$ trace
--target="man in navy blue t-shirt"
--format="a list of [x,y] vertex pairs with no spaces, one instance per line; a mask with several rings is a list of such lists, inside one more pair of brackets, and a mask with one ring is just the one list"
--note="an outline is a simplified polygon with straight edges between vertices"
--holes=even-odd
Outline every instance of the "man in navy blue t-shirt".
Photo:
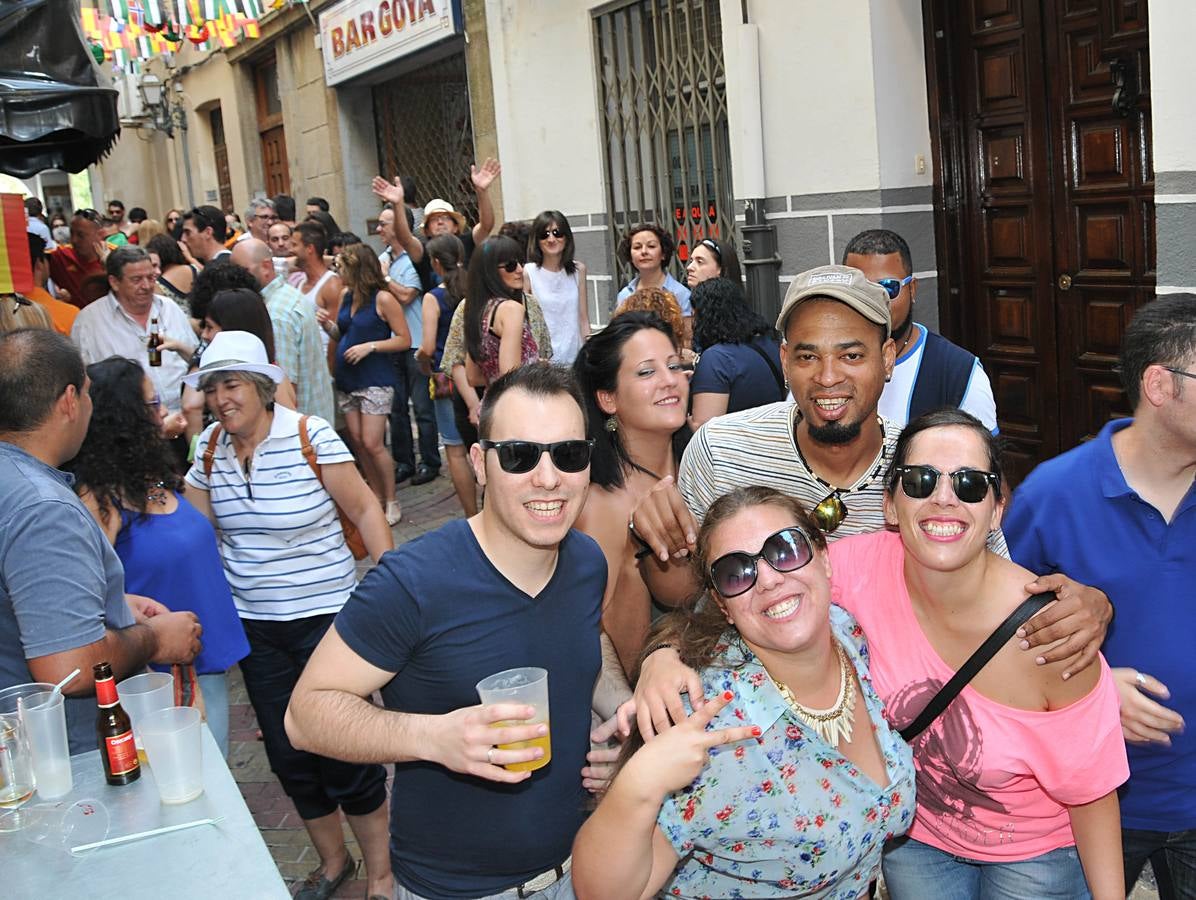
[[[600,671],[600,616],[608,566],[592,538],[571,529],[587,496],[590,454],[580,393],[570,372],[543,363],[514,370],[488,389],[479,424],[480,442],[470,450],[477,478],[486,488],[486,508],[470,520],[452,522],[387,554],[363,580],[316,651],[293,694],[287,717],[288,733],[296,746],[349,761],[396,762],[391,814],[391,860],[401,900],[451,900],[501,895],[563,900],[573,897],[567,867],[572,841],[583,820],[587,801],[581,773],[589,750],[592,697]],[[512,704],[479,705],[475,685],[486,676],[524,665],[548,670],[550,725],[495,725],[532,718],[532,707]],[[542,758],[543,749],[502,750],[497,747],[542,736],[550,728],[551,760],[536,771],[510,771],[503,766]],[[386,709],[371,705],[368,697],[380,689]]]
[[1102,648],[1121,692],[1123,730],[1129,746],[1130,777],[1119,793],[1127,890],[1132,888],[1148,857],[1153,863],[1161,897],[1196,897],[1196,735],[1184,731],[1185,720],[1196,720],[1196,681],[1192,674],[1193,639],[1196,630],[1196,295],[1175,293],[1142,306],[1124,334],[1119,370],[1135,417],[1108,422],[1096,438],[1038,466],[1014,493],[1004,527],[1013,560],[1039,574],[1062,570],[1106,592],[1116,613]]

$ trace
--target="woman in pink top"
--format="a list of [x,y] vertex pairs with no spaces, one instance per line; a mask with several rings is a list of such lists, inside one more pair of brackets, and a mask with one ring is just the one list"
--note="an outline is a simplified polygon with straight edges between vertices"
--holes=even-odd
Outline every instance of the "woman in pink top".
[[[912,743],[917,771],[917,813],[909,835],[890,846],[884,858],[884,876],[893,900],[978,897],[1125,897],[1116,789],[1128,776],[1116,688],[1103,657],[1064,681],[1059,664],[1037,665],[1010,640],[976,676],[951,706]],[[886,518],[892,530],[840,540],[830,547],[836,601],[856,617],[870,639],[874,682],[893,727],[907,726],[990,633],[1029,595],[1025,588],[1036,576],[986,549],[987,534],[999,525],[1005,505],[995,439],[976,419],[956,409],[925,414],[904,429],[887,482]]]

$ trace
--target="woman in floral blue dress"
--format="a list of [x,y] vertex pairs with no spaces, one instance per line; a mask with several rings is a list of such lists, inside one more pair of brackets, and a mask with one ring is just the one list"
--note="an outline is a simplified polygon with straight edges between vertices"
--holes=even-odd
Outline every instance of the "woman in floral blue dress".
[[861,630],[849,613],[830,603],[830,568],[824,539],[798,501],[767,487],[737,489],[711,505],[698,537],[695,561],[709,590],[709,601],[690,614],[679,647],[682,658],[701,673],[708,701],[681,723],[628,755],[601,804],[577,836],[573,857],[573,884],[579,900],[654,898],[660,891],[677,898],[854,898],[865,895],[878,870],[883,842],[908,830],[914,812],[914,775],[910,749],[886,723],[868,672],[868,650]]

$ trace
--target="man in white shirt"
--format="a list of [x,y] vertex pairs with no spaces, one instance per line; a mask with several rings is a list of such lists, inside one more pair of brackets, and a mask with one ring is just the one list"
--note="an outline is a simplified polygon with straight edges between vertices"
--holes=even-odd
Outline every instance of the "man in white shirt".
[[[106,267],[110,292],[82,310],[76,318],[70,335],[78,346],[87,365],[115,355],[138,362],[151,380],[161,401],[172,412],[181,411],[181,379],[187,372],[190,358],[198,342],[185,313],[172,299],[153,293],[156,282],[153,263],[145,249],[132,246],[114,249],[107,257]],[[148,344],[151,322],[156,319],[163,338],[171,340],[172,348],[161,352],[161,366],[149,366]]]
[[268,233],[271,226],[279,221],[272,201],[265,198],[253,198],[249,203],[245,212],[245,222],[248,230],[238,237],[237,243],[253,238],[263,242],[268,242]]

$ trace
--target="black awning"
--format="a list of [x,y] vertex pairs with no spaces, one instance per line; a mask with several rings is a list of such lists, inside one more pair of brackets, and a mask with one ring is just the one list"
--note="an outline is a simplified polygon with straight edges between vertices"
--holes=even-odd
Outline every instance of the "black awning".
[[105,85],[82,37],[77,4],[71,0],[0,0],[0,171],[23,178],[52,167],[76,173],[107,154],[120,134],[116,91]]

